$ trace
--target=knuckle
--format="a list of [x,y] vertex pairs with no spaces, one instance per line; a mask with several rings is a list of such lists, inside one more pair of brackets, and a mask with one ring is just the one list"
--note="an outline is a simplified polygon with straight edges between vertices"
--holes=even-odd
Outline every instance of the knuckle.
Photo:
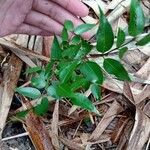
[[51,7],[50,9],[49,7],[49,14],[51,18],[56,18],[57,14],[57,11],[55,7]]
[[42,28],[46,26],[46,22],[44,18],[40,18],[42,19],[39,21],[39,26]]

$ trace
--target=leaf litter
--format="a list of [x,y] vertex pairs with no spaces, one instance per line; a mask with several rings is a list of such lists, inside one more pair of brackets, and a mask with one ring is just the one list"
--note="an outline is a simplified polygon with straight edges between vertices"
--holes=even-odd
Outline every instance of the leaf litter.
[[[14,75],[18,75],[21,71],[22,63],[26,64],[25,68],[34,67],[45,64],[49,60],[47,52],[47,49],[51,49],[53,38],[20,35],[18,36],[11,36],[6,39],[0,39],[0,45],[3,45],[0,49],[0,61],[5,63],[1,63],[0,78],[0,96],[3,98],[0,100],[0,116],[4,113],[3,117],[0,118],[1,125],[0,134],[4,126],[6,118],[9,122],[14,119],[20,121],[18,118],[13,118],[14,114],[20,109],[26,110],[30,110],[30,112],[23,121],[21,121],[32,142],[36,149],[43,150],[55,149],[78,150],[91,149],[98,150],[109,149],[120,150],[124,149],[131,150],[135,149],[140,150],[148,150],[150,146],[150,112],[150,85],[143,82],[133,82],[131,83],[119,81],[108,76],[101,88],[101,101],[96,101],[94,104],[101,114],[100,116],[71,105],[70,102],[60,101],[51,102],[51,98],[49,99],[50,103],[49,110],[47,114],[41,117],[36,116],[31,110],[32,102],[25,101],[23,96],[16,95],[12,98],[13,93],[12,89],[16,84],[16,79],[20,85],[20,83],[25,83],[31,77],[21,75],[20,78],[11,79]],[[128,15],[130,0],[120,1],[122,0],[83,0],[90,8],[90,15],[82,19],[90,24],[98,23],[99,5],[113,26],[113,30],[117,34],[116,28],[121,27],[125,32],[127,25]],[[131,73],[137,78],[150,81],[150,72],[149,70],[150,66],[149,53],[147,49],[150,49],[150,45],[134,47],[132,41],[129,49],[123,57],[122,62]],[[4,76],[8,71],[10,72],[12,68],[7,68],[6,65],[13,65],[17,55],[21,59],[17,61],[19,68],[17,69],[13,68],[12,76]],[[142,2],[141,0],[145,15],[149,15],[148,7],[150,6],[150,2],[146,0]],[[87,91],[86,93],[91,100],[95,102],[95,98],[91,96],[91,91]],[[149,33],[149,28],[150,22],[147,22],[145,33]],[[14,99],[17,99],[20,103],[19,107],[14,104]],[[115,58],[116,52],[109,54],[111,58]],[[97,61],[94,57],[90,59],[95,62]],[[6,58],[7,54],[5,53],[11,54],[10,57]],[[12,80],[11,84],[6,84]],[[5,112],[1,112],[3,110],[7,110]],[[92,30],[94,35],[95,30]],[[25,52],[29,47],[30,49]],[[10,120],[11,116],[13,119]]]

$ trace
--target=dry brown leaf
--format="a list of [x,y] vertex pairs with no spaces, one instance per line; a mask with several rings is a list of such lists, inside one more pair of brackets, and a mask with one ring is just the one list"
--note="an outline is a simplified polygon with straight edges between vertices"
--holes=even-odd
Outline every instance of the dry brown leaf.
[[[70,107],[64,104],[60,103],[59,106],[60,106],[59,109],[59,115],[65,117],[66,118],[67,117],[68,118],[75,119],[79,117],[79,116],[78,112],[75,112],[68,116],[68,111],[70,108]],[[50,106],[50,111],[53,112],[54,110],[54,106],[53,103],[51,108]]]
[[98,140],[93,142],[83,142],[83,145],[86,145],[84,146],[89,145],[98,144],[110,141],[111,138],[110,135],[106,134],[102,134]]
[[127,117],[123,116],[119,119],[119,120],[116,126],[114,131],[113,132],[111,136],[111,141],[114,143],[118,143],[124,131],[124,129],[126,126],[129,120]]
[[126,149],[129,150],[142,150],[143,147],[148,140],[150,135],[150,118],[147,117],[141,110],[137,108],[136,110],[135,123],[132,131],[131,134],[128,144]]
[[133,104],[135,104],[134,97],[130,87],[129,82],[124,82],[123,93],[126,97],[126,99],[127,97],[129,101]]
[[145,106],[143,110],[143,111],[150,119],[150,100]]
[[125,0],[123,1],[117,6],[116,7],[113,11],[109,14],[108,19],[110,22],[113,22],[121,16],[124,14],[122,13],[125,13],[129,7],[130,5],[130,0]]
[[[118,81],[114,79],[106,79],[103,84],[103,87],[111,91],[118,93],[123,94],[123,85],[124,85],[122,81]],[[131,87],[132,93],[135,94],[139,94],[141,91],[142,90],[136,89]]]
[[60,141],[70,149],[73,150],[85,150],[85,149],[82,145],[72,141],[72,140],[65,139],[61,137],[60,138],[59,137]]
[[138,71],[139,72],[136,72],[135,76],[140,77],[142,79],[149,80],[150,78],[150,57],[146,62]]
[[0,44],[5,47],[9,49],[13,52],[17,52],[23,55],[24,55],[37,58],[41,60],[43,60],[47,62],[49,61],[49,58],[42,55],[34,52],[17,44],[16,44],[5,39],[0,39]]
[[147,85],[147,87],[146,85],[141,93],[134,96],[135,102],[137,104],[138,104],[145,100],[149,97],[150,97],[150,85]]
[[123,134],[122,132],[122,136],[121,136],[118,144],[116,150],[125,150],[125,147],[129,139],[131,131],[133,127],[133,120],[130,119],[128,123],[126,125]]
[[102,134],[110,123],[116,116],[118,114],[123,111],[123,109],[117,101],[114,101],[108,110],[104,115],[104,116],[99,123],[96,128],[91,135],[89,141],[93,141],[98,140],[98,139]]

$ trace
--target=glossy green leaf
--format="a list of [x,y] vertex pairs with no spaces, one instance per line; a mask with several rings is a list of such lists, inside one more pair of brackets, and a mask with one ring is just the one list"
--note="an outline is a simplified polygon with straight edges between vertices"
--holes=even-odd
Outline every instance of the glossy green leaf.
[[78,61],[75,61],[70,64],[64,67],[63,71],[62,69],[61,72],[60,71],[59,76],[61,83],[65,83],[69,81],[71,77],[73,72],[74,72],[76,68],[79,63]]
[[74,95],[70,100],[73,104],[79,106],[84,109],[86,109],[97,114],[99,114],[98,110],[96,108],[92,102],[85,96],[83,94],[78,93],[74,94]]
[[142,33],[144,28],[145,22],[144,12],[143,11],[140,5],[140,4],[139,0],[131,0],[130,11],[130,16],[129,27],[128,29],[129,35],[133,36],[137,36],[138,34]]
[[68,41],[69,37],[66,27],[65,29],[64,27],[61,35],[62,41]]
[[96,63],[91,61],[87,61],[89,62],[86,62],[80,65],[79,68],[81,72],[85,77],[87,80],[93,83],[95,83],[102,84],[104,79],[103,76],[103,71],[102,73],[100,66]]
[[29,68],[27,69],[25,73],[28,74],[36,73],[42,70],[42,68],[38,66],[37,67]]
[[116,60],[109,58],[108,58],[104,60],[104,64],[103,65],[105,70],[110,74],[114,75],[120,80],[125,80],[130,81],[130,79],[128,73],[120,62]]
[[76,55],[74,59],[81,59],[85,57],[90,51],[91,53],[91,51],[93,47],[90,43],[84,40],[82,40],[81,45],[81,47]]
[[46,82],[45,78],[40,77],[40,76],[36,77],[33,77],[31,80],[32,85],[37,88],[40,89],[44,88],[45,87],[47,82]]
[[91,87],[91,91],[93,95],[95,98],[100,100],[101,96],[101,87],[97,84],[93,84]]
[[70,87],[72,91],[75,91],[79,89],[80,88],[84,88],[87,84],[88,81],[84,78],[79,78],[81,79],[76,80],[72,83]]
[[26,97],[33,99],[36,99],[40,97],[41,95],[41,93],[38,89],[30,87],[20,87],[15,90],[15,91],[19,93],[20,94],[21,94]]
[[62,49],[63,50],[67,49],[70,45],[69,41],[62,41],[60,45]]
[[49,102],[47,98],[45,97],[43,97],[40,104],[39,104],[33,108],[34,113],[38,115],[38,116],[42,116],[46,114],[49,109]]
[[15,116],[17,117],[15,118],[24,119],[25,118],[29,111],[30,110],[26,110],[26,111],[17,112]]
[[81,41],[81,37],[79,35],[75,35],[71,40],[71,43],[74,44],[79,44]]
[[67,84],[60,84],[59,86],[58,84],[57,93],[60,97],[62,97],[69,98],[73,96],[74,94],[71,90],[69,85]]
[[58,40],[56,36],[54,36],[54,38],[51,50],[51,59],[54,60],[59,60],[62,56],[62,51],[59,44]]
[[120,48],[119,51],[119,58],[122,59],[124,55],[128,50],[128,48],[126,47],[122,47],[124,48]]
[[48,87],[47,91],[48,95],[53,97],[57,99],[60,99],[62,97],[68,98],[72,96],[73,92],[71,90],[69,85],[65,84],[61,84],[58,82],[55,83],[49,87]]
[[53,82],[53,84],[48,87],[47,90],[47,94],[52,97],[58,99],[60,99],[60,96],[58,95],[58,91],[57,93],[59,83],[57,82]]
[[100,16],[99,23],[100,21],[99,27],[97,33],[97,43],[96,47],[99,52],[104,53],[110,50],[113,45],[114,41],[114,36],[112,28],[110,24],[107,19],[103,13],[101,9],[100,10]]
[[80,35],[90,30],[96,26],[96,24],[82,24],[80,25],[74,29],[74,33],[78,35]]
[[54,63],[55,62],[51,61],[46,65],[45,70],[45,78],[48,80],[52,74],[52,71]]
[[149,43],[150,43],[150,34],[147,35],[136,43],[136,45],[143,46]]
[[68,48],[63,51],[62,56],[62,57],[66,57],[70,58],[70,59],[75,57],[75,56],[78,52],[80,48],[80,45],[70,45]]
[[64,27],[69,31],[73,31],[74,27],[73,22],[69,20],[66,20],[64,24]]
[[70,65],[70,60],[63,59],[63,61],[62,59],[58,65],[58,69],[59,73],[67,66]]
[[120,47],[125,41],[125,34],[123,30],[119,28],[117,38],[117,47]]

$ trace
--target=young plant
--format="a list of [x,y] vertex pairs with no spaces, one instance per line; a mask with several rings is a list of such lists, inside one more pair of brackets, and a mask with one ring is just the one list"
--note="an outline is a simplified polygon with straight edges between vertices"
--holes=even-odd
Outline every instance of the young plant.
[[[55,36],[54,39],[51,51],[51,58],[48,64],[44,68],[38,67],[28,69],[26,73],[35,75],[32,78],[30,87],[19,87],[15,91],[27,97],[31,100],[36,99],[40,100],[40,104],[33,108],[33,110],[36,114],[41,115],[45,114],[48,109],[48,101],[49,97],[53,97],[53,99],[58,100],[63,99],[69,101],[74,105],[80,106],[82,108],[94,113],[99,114],[99,112],[94,105],[90,99],[83,94],[86,90],[90,88],[92,94],[95,99],[100,100],[101,94],[101,87],[105,79],[105,72],[106,72],[114,77],[119,80],[125,81],[131,81],[128,73],[120,61],[108,57],[107,55],[114,50],[118,50],[118,55],[120,59],[122,58],[127,49],[125,41],[126,41],[126,36],[123,30],[121,29],[118,30],[116,46],[113,50],[112,47],[114,44],[114,39],[115,37],[111,26],[107,19],[100,8],[99,9],[100,11],[99,24],[98,30],[96,36],[96,50],[102,54],[100,55],[103,59],[103,67],[100,67],[100,65],[93,61],[88,59],[87,55],[89,54],[94,47],[89,40],[82,39],[82,34],[92,29],[97,24],[83,24],[75,28],[72,22],[68,20],[64,23],[64,26],[60,40]],[[136,36],[143,32],[145,19],[143,11],[138,0],[131,0],[129,28],[128,27],[129,34],[134,38],[130,41],[136,40]],[[150,40],[150,35],[149,34],[135,44],[139,45],[147,44]],[[69,33],[74,34],[71,38]]]

